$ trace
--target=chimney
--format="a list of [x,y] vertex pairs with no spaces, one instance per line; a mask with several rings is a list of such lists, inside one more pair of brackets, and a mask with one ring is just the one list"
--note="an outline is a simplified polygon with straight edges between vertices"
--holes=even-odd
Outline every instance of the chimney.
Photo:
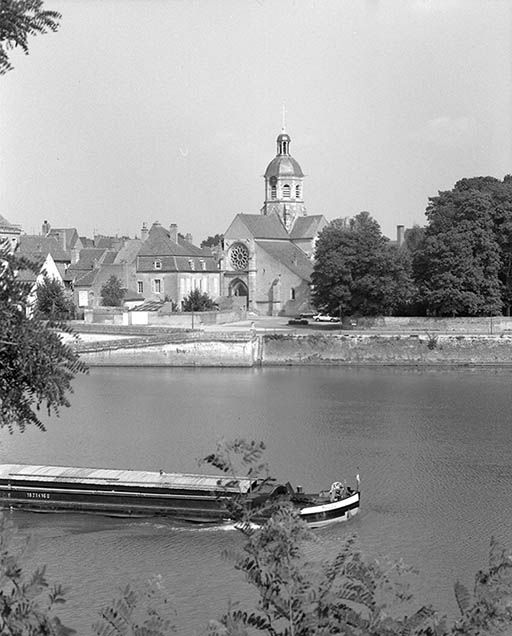
[[177,224],[173,223],[170,226],[169,230],[170,234],[170,238],[173,242],[177,243],[178,241],[178,228]]
[[146,222],[143,222],[141,230],[141,240],[144,241],[147,239],[149,233]]
[[397,246],[400,247],[403,245],[404,241],[405,228],[404,225],[397,225]]
[[51,227],[47,220],[44,220],[43,224],[42,225],[42,234],[43,236],[47,236],[51,228]]
[[191,233],[186,233],[185,238],[186,241],[190,243],[193,243],[193,238]]

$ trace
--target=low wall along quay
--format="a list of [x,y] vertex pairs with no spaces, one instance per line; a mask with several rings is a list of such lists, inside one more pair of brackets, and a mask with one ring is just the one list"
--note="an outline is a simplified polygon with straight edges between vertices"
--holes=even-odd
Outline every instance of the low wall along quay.
[[137,344],[131,339],[126,342],[89,344],[80,351],[84,362],[91,366],[166,366],[170,367],[191,366],[206,367],[217,366],[242,367],[288,365],[421,365],[503,366],[512,365],[512,334],[491,335],[419,334],[388,335],[384,334],[313,334],[301,335],[276,333],[253,336],[243,334],[224,336],[220,334],[202,335],[190,334],[172,342],[150,342],[142,340]]

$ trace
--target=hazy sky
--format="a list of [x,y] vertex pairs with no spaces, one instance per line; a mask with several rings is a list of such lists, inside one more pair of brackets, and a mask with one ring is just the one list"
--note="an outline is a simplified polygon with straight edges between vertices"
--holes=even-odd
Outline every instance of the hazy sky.
[[286,104],[287,130],[292,138],[291,151],[306,175],[304,194],[309,214],[325,214],[329,220],[369,210],[388,236],[395,236],[397,224],[423,224],[427,199],[466,176],[489,175],[501,178],[512,171],[512,2],[508,0],[194,0],[47,0],[46,6],[63,13],[59,32],[31,39],[30,55],[13,54],[15,70],[0,78],[0,214],[29,233],[38,232],[45,218],[55,227],[76,227],[80,234],[139,234],[142,222],[177,223],[181,232],[192,232],[196,244],[208,235],[225,231],[236,212],[259,213],[264,198],[263,172],[276,152],[275,139],[281,128],[282,103]]

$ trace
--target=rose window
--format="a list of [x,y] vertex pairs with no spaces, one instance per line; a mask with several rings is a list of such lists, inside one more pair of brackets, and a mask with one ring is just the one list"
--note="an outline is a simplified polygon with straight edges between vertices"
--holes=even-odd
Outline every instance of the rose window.
[[230,251],[230,260],[232,267],[236,270],[242,270],[247,269],[249,261],[249,253],[248,249],[245,245],[241,244],[235,244]]

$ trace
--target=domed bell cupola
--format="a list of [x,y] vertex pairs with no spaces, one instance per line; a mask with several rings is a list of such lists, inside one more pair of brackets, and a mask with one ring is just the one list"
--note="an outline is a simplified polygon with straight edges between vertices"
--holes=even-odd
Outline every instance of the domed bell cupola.
[[284,128],[277,138],[277,155],[268,165],[264,175],[265,183],[265,201],[261,210],[262,215],[276,214],[287,231],[290,232],[298,216],[307,215],[303,197],[303,184],[304,174],[299,164],[290,154],[291,139]]

